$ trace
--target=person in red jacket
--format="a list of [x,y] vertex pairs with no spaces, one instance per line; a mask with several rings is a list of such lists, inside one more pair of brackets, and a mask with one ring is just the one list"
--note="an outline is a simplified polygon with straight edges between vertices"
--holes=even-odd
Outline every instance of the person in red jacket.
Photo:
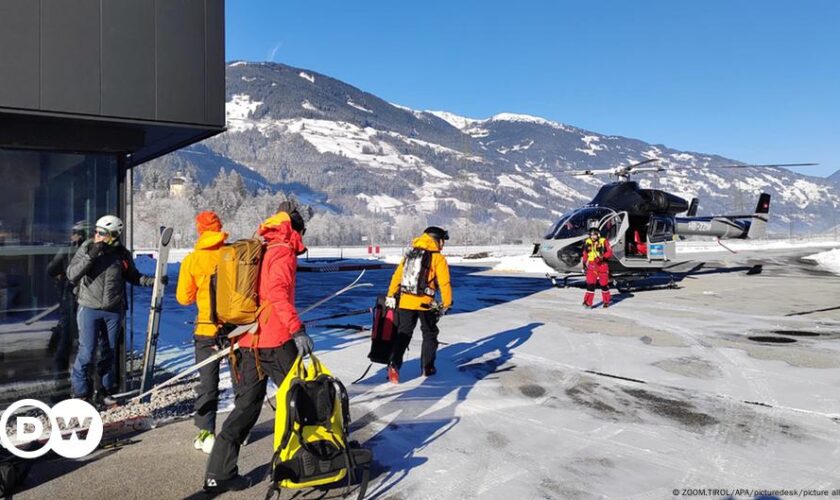
[[597,225],[592,225],[589,230],[589,236],[584,242],[582,256],[582,263],[587,289],[584,296],[583,304],[585,308],[593,308],[593,303],[596,283],[600,285],[602,293],[603,308],[609,307],[611,297],[609,289],[609,269],[607,260],[614,255],[608,240],[601,236]]
[[235,386],[235,405],[217,437],[208,461],[203,489],[211,493],[240,489],[249,486],[247,480],[238,474],[237,464],[240,447],[257,421],[266,394],[267,376],[279,387],[297,356],[311,354],[313,343],[295,309],[295,293],[297,256],[305,252],[302,235],[305,230],[302,217],[291,207],[283,203],[279,212],[265,220],[259,227],[259,234],[263,237],[266,247],[261,266],[258,293],[261,308],[256,333],[243,335],[238,341],[238,380]]

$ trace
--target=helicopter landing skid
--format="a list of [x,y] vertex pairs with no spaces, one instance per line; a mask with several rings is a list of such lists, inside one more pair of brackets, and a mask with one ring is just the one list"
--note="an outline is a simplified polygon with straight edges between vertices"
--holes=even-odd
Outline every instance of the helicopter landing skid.
[[550,280],[553,286],[559,288],[568,288],[569,286],[568,282],[569,278],[578,277],[585,277],[584,273],[577,273],[567,274],[563,276],[555,275],[551,275],[550,273],[546,273],[546,277]]

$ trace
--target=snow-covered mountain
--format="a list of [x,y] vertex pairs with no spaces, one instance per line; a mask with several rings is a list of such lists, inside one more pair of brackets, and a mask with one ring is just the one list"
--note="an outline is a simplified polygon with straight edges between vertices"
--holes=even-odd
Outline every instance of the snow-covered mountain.
[[310,71],[274,63],[235,62],[227,66],[227,108],[228,132],[181,151],[141,169],[186,171],[201,182],[221,167],[241,171],[246,185],[295,191],[339,211],[353,213],[376,212],[388,214],[422,212],[433,218],[447,220],[467,218],[475,222],[502,221],[512,216],[548,221],[589,201],[606,178],[576,178],[563,172],[570,169],[606,168],[657,157],[663,166],[692,167],[656,177],[649,175],[637,178],[644,185],[654,185],[688,198],[700,197],[700,214],[750,211],[761,190],[774,196],[773,226],[787,230],[792,219],[798,229],[818,230],[830,225],[832,208],[840,201],[838,185],[826,179],[805,176],[783,169],[702,169],[739,162],[715,155],[682,151],[629,138],[602,134],[532,116],[504,112],[485,119],[466,118],[444,111],[418,111],[388,102],[338,80]]

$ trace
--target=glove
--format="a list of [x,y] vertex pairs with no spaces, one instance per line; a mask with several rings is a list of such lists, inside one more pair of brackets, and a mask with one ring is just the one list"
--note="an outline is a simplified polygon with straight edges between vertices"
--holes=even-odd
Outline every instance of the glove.
[[162,285],[166,286],[167,285],[169,280],[167,275],[163,275],[160,280]]
[[385,307],[389,309],[396,309],[397,305],[396,298],[394,297],[390,297],[390,296],[385,298]]
[[216,345],[219,350],[223,350],[231,345],[231,340],[228,336],[236,327],[236,325],[228,323],[225,323],[218,328],[216,333],[215,340]]
[[87,254],[91,260],[94,260],[100,256],[101,256],[104,251],[105,247],[105,242],[95,242],[88,246],[87,250]]
[[313,340],[306,334],[305,327],[301,326],[301,329],[294,333],[292,337],[294,341],[300,356],[306,356],[311,354],[314,348]]

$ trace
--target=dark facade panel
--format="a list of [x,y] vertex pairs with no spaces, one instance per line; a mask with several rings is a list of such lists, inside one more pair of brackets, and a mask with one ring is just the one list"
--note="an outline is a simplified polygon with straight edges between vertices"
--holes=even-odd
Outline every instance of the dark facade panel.
[[207,123],[216,124],[224,127],[225,119],[225,52],[224,37],[215,35],[225,32],[224,17],[224,0],[206,0],[206,30],[207,35],[206,40],[206,114],[205,119]]
[[159,120],[192,123],[203,123],[205,119],[205,21],[205,0],[156,0],[157,18],[157,115]]
[[40,25],[39,12],[39,2],[30,0],[2,0],[0,4],[0,106],[19,108],[39,108],[39,30]]
[[156,118],[155,99],[155,16],[154,3],[134,0],[101,0],[102,10],[102,72],[101,89],[102,115],[154,120]]
[[41,109],[53,111],[72,112],[86,114],[99,114],[101,110],[100,103],[100,25],[100,0],[40,0],[41,16],[41,56],[40,60],[41,78]]

